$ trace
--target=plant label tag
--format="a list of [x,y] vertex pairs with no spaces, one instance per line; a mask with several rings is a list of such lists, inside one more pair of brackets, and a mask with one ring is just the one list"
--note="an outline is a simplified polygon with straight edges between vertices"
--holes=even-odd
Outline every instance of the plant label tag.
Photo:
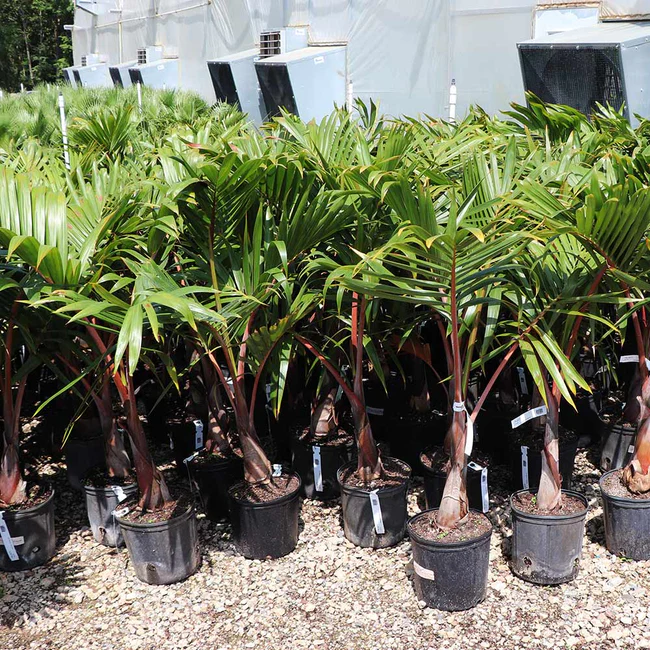
[[369,493],[369,497],[373,516],[375,530],[377,534],[384,534],[385,532],[382,513],[381,506],[377,490],[374,490]]
[[466,425],[466,430],[465,453],[466,456],[471,456],[473,448],[474,440],[474,431],[473,422],[467,412]]
[[272,476],[274,477],[278,477],[282,475],[282,465],[280,464],[273,464],[272,469]]
[[482,471],[483,467],[475,462],[473,461],[472,461],[468,463],[468,468],[471,469],[475,471]]
[[314,482],[314,489],[318,492],[323,492],[322,466],[321,465],[321,453],[320,446],[315,445],[312,447],[313,451],[313,460]]
[[368,415],[383,416],[384,414],[384,408],[368,407],[366,407],[366,411]]
[[489,510],[489,503],[488,480],[488,471],[487,467],[483,467],[481,471],[481,487],[482,505],[482,509],[483,513],[487,513]]
[[[619,358],[619,363],[639,363],[639,355],[632,354],[634,355],[624,355]],[[650,370],[650,359],[646,358],[646,365]]]
[[271,393],[272,385],[268,382],[265,386],[265,393],[267,404],[271,404]]
[[628,453],[630,454],[634,454],[635,450],[635,448],[634,444],[631,444],[628,448]]
[[523,445],[521,447],[521,467],[522,485],[524,489],[529,489],[529,482],[528,459],[528,447]]
[[16,551],[14,542],[11,536],[6,523],[4,520],[4,513],[0,511],[0,537],[6,550],[8,556],[11,561],[18,561],[19,557]]
[[117,509],[112,512],[113,516],[118,518],[121,517],[125,516],[129,511],[129,507],[124,507],[126,508]]
[[433,570],[425,568],[420,565],[414,560],[413,565],[414,571],[417,575],[426,580],[433,581],[435,580],[435,574]]
[[169,442],[169,446],[170,450],[174,451],[174,443],[171,434],[168,434]]
[[[23,536],[18,536],[20,537],[12,537],[11,540],[14,546],[14,547],[24,545],[25,541]],[[5,546],[3,541],[0,537],[0,546]]]
[[526,380],[524,368],[519,366],[517,369],[520,387],[522,395],[528,395],[528,388]]
[[204,426],[202,421],[197,419],[193,421],[195,428],[195,450],[198,450],[202,448],[204,444],[204,440],[203,435]]
[[122,487],[120,486],[111,486],[112,491],[113,491],[117,498],[118,502],[119,503],[120,503],[125,500],[126,500],[127,496]]
[[199,454],[196,450],[194,453],[187,457],[183,459],[183,463],[187,465],[190,462],[196,458]]
[[548,412],[546,406],[541,406],[531,409],[523,414],[512,420],[511,423],[513,429],[517,428],[523,424],[537,417],[545,416]]

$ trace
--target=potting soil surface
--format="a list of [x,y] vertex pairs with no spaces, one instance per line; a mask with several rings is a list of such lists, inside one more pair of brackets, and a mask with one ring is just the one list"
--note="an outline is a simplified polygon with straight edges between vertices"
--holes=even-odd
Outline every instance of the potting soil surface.
[[271,501],[278,499],[295,491],[298,487],[299,483],[297,477],[292,474],[285,474],[273,478],[271,483],[251,484],[244,481],[239,482],[231,488],[231,492],[237,499],[244,500],[254,503],[261,503]]
[[561,516],[574,514],[585,511],[585,505],[580,499],[567,495],[562,495],[560,506],[549,512],[541,511],[538,506],[536,494],[528,492],[522,492],[514,499],[517,509],[529,514],[538,515]]
[[373,480],[366,485],[358,476],[356,463],[349,466],[345,471],[341,472],[341,480],[346,486],[370,490],[386,487],[391,487],[403,484],[409,475],[406,464],[400,461],[390,458],[382,457],[382,461],[384,472],[381,477]]
[[614,471],[606,477],[603,482],[604,491],[609,495],[628,499],[641,500],[650,500],[650,493],[644,493],[638,494],[630,491],[622,481],[622,474],[623,470],[621,469]]
[[492,525],[489,520],[478,512],[470,511],[464,523],[455,528],[448,530],[443,530],[439,528],[436,519],[437,511],[427,513],[410,524],[410,528],[420,537],[424,539],[445,544],[449,544],[477,539],[486,533],[491,529]]

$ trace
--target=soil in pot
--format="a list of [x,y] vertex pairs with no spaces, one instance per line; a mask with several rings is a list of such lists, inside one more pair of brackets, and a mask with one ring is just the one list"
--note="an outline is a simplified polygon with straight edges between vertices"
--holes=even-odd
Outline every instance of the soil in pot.
[[250,484],[245,481],[239,481],[229,488],[230,504],[230,515],[233,532],[233,538],[238,551],[245,557],[251,559],[274,559],[288,554],[296,548],[299,532],[300,494],[301,480],[297,474],[291,473],[273,477],[272,482],[268,484]]
[[608,472],[601,477],[600,484],[603,503],[603,515],[605,532],[606,546],[609,552],[615,555],[635,560],[650,560],[650,493],[638,494],[629,491],[621,479],[623,470],[619,468]]
[[136,506],[137,502],[135,498],[125,501],[115,515],[120,526],[137,578],[148,584],[169,584],[181,581],[196,572],[200,563],[196,517],[191,500],[188,495],[182,494],[160,510],[141,513]]
[[422,468],[419,461],[420,452],[426,447],[434,445],[441,445],[444,439],[447,427],[447,418],[445,413],[434,411],[420,413],[412,411],[397,414],[390,418],[388,423],[390,443],[390,456],[405,461],[417,475],[422,475]]
[[587,500],[582,494],[568,490],[562,490],[562,506],[552,513],[540,511],[537,505],[535,494],[529,490],[522,490],[513,494],[510,499],[513,534],[512,539],[512,560],[511,567],[516,576],[530,582],[546,585],[559,584],[573,580],[579,571],[586,515],[588,510]]
[[406,500],[411,470],[407,464],[399,460],[387,457],[382,459],[385,472],[383,477],[366,484],[358,477],[356,461],[340,468],[337,476],[341,488],[344,531],[346,538],[358,546],[369,548],[383,548],[395,545],[404,538],[407,518],[407,504]]
[[408,522],[408,531],[412,546],[414,574],[413,578],[414,586],[418,599],[425,602],[427,606],[447,611],[465,610],[473,607],[485,599],[487,587],[490,544],[492,525],[484,514],[474,511],[470,511],[466,522],[451,531],[441,531],[436,524],[437,509],[423,511]]
[[600,459],[600,466],[601,470],[606,471],[618,469],[626,466],[629,462],[634,452],[634,445],[637,429],[636,425],[625,422],[618,422],[606,425]]
[[[447,476],[449,458],[441,446],[427,449],[421,453],[419,460],[423,471],[425,496],[427,509],[438,508],[441,501]],[[489,498],[488,471],[490,460],[486,453],[478,451],[473,453],[471,465],[468,465],[467,474],[467,492],[470,509],[486,512],[489,508]]]
[[341,494],[336,476],[339,467],[352,459],[356,450],[354,437],[343,429],[338,429],[337,434],[326,436],[311,436],[309,427],[300,427],[292,438],[292,467],[300,475],[302,482],[302,491],[304,496],[311,499],[328,500],[337,498]]
[[[510,443],[512,485],[515,491],[528,488],[538,488],[541,477],[542,465],[541,455],[543,450],[543,432],[536,428],[524,425],[511,432]],[[560,428],[559,441],[559,468],[562,479],[562,489],[570,489],[577,449],[578,438],[574,433]],[[526,486],[526,477],[528,485]]]
[[238,455],[221,456],[202,452],[188,463],[189,472],[198,492],[202,508],[207,518],[213,521],[220,521],[228,517],[229,508],[228,489],[235,483],[243,478],[243,461]]
[[114,477],[108,477],[102,470],[95,469],[90,472],[83,481],[83,486],[87,511],[90,525],[94,539],[101,544],[111,547],[121,546],[124,542],[120,527],[113,515],[114,511],[119,508],[119,504],[138,493],[138,487],[134,477],[129,477],[125,479]]
[[0,539],[0,571],[20,571],[34,568],[43,564],[54,556],[56,543],[54,525],[54,489],[45,483],[30,483],[27,490],[28,498],[24,503],[1,508],[4,533]]

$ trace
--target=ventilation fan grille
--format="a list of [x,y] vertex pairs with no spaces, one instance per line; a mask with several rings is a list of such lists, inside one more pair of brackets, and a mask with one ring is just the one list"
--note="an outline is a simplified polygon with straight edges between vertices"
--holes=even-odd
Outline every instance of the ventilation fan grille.
[[266,58],[278,55],[282,53],[281,31],[271,31],[269,32],[262,32],[260,35],[260,58]]
[[619,48],[611,46],[601,47],[561,48],[541,47],[520,47],[520,54],[525,88],[546,102],[571,106],[588,116],[597,110],[596,104],[609,105],[618,110],[625,102],[625,92],[623,72]]
[[147,52],[146,48],[139,48],[137,51],[137,65],[142,65],[147,63]]
[[82,67],[86,67],[87,65],[87,56],[85,55],[84,54],[81,58],[81,65]]

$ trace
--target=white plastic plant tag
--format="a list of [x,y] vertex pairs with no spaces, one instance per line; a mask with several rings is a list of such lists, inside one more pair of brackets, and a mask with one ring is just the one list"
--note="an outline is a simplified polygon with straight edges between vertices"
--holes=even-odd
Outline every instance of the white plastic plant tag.
[[473,461],[472,461],[468,463],[468,468],[469,468],[475,471],[482,471],[483,467],[475,462]]
[[174,451],[174,444],[173,439],[171,435],[171,434],[168,435],[169,439],[169,446],[170,450]]
[[635,448],[634,444],[631,444],[628,448],[628,452],[629,454],[633,454],[635,452]]
[[417,562],[413,561],[413,565],[414,571],[417,575],[426,580],[435,581],[435,572],[431,569],[427,569],[418,564]]
[[385,530],[384,526],[383,519],[379,497],[376,490],[374,490],[369,493],[369,497],[373,516],[375,530],[377,534],[384,534]]
[[473,422],[467,413],[466,426],[466,432],[465,455],[470,457],[473,449],[474,439],[474,431]]
[[524,489],[529,489],[529,481],[528,458],[528,447],[523,445],[521,447],[521,467],[522,485]]
[[122,487],[120,486],[111,486],[112,491],[113,491],[117,498],[118,502],[119,503],[120,503],[125,500],[126,500],[127,496]]
[[272,476],[274,477],[278,477],[282,475],[282,465],[280,464],[273,464],[272,469]]
[[183,459],[183,463],[187,465],[190,462],[199,455],[199,453],[195,451],[194,453],[187,457]]
[[112,512],[113,516],[116,517],[122,517],[129,513],[129,509],[130,508],[126,507],[125,508],[117,509]]
[[366,411],[368,415],[383,416],[384,414],[384,408],[368,407],[366,407]]
[[267,403],[270,404],[271,402],[271,392],[272,386],[269,382],[265,386],[265,394]]
[[523,424],[537,417],[540,417],[548,413],[547,406],[541,406],[531,409],[523,414],[512,420],[511,423],[513,429],[517,428]]
[[321,453],[320,446],[315,445],[312,447],[313,453],[313,460],[314,482],[314,489],[318,492],[323,492],[323,481],[322,476],[321,457]]
[[11,561],[18,561],[19,557],[16,551],[14,542],[11,536],[6,523],[4,520],[4,513],[0,511],[0,537],[6,550],[8,556]]
[[[619,358],[619,363],[639,363],[639,355],[633,355],[624,355]],[[650,370],[650,359],[646,358],[646,365]]]
[[487,513],[489,510],[489,503],[488,480],[488,470],[485,466],[481,471],[481,487],[482,505],[482,509],[483,513]]
[[193,421],[195,428],[195,450],[198,450],[202,448],[204,444],[203,434],[204,426],[202,421],[197,419]]
[[528,387],[526,381],[525,373],[524,368],[518,366],[517,370],[519,379],[520,387],[522,395],[528,395]]
[[[23,536],[19,536],[17,537],[12,537],[11,540],[14,546],[15,547],[19,546],[24,545],[25,541]],[[4,543],[2,539],[0,537],[0,546],[4,547]]]

